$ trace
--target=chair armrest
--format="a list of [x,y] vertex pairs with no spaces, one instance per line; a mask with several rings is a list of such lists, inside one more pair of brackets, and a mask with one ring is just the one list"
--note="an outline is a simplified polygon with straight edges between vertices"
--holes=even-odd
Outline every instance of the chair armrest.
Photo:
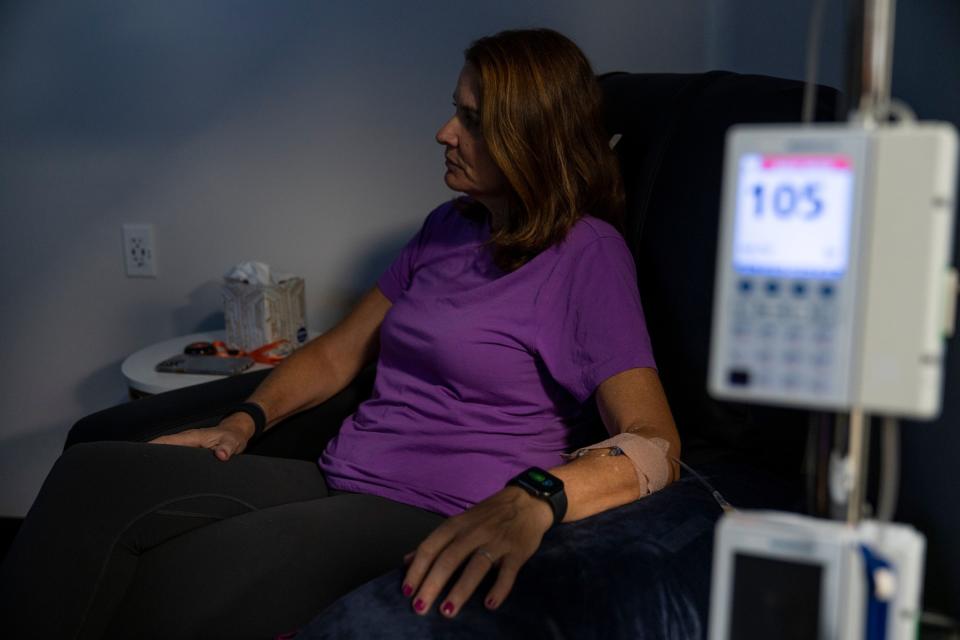
[[[262,370],[159,394],[106,409],[82,418],[69,430],[64,449],[79,443],[112,440],[144,442],[164,434],[177,432],[189,428],[216,426],[229,408],[245,400],[266,376],[270,370]],[[371,366],[364,370],[344,389],[321,405],[287,418],[270,429],[245,453],[312,460],[316,459],[329,439],[336,433],[342,423],[371,392],[376,368]]]
[[[482,602],[493,583],[495,572],[490,572],[454,619],[446,619],[434,606],[426,616],[413,615],[400,587],[407,569],[399,567],[353,590],[322,611],[296,636],[305,640],[336,640],[432,638],[576,638],[580,640],[605,640],[609,638],[707,638],[714,527],[722,512],[707,489],[685,472],[681,479],[648,497],[576,522],[559,525],[546,533],[536,554],[522,567],[510,595],[496,611],[488,611]],[[781,508],[792,500],[790,488],[765,470],[721,461],[698,470],[738,508]]]
[[426,616],[412,615],[410,601],[400,593],[405,570],[402,566],[355,589],[326,608],[296,636],[308,640],[357,640],[370,637],[400,640],[410,638],[573,638],[591,640],[614,638],[706,638],[713,526],[721,511],[695,480],[686,477],[642,500],[549,530],[534,556],[522,567],[510,596],[492,613],[482,603],[496,576],[491,571],[454,619],[445,619],[434,606]]

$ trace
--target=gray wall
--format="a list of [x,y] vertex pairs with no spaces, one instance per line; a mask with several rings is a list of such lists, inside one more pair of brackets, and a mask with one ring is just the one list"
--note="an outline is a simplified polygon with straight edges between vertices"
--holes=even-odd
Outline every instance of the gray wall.
[[[0,377],[0,515],[24,515],[59,451],[68,427],[79,417],[125,400],[126,389],[118,367],[126,355],[146,345],[184,333],[223,326],[217,279],[231,264],[254,258],[306,277],[309,323],[321,329],[335,321],[352,298],[368,287],[433,206],[452,195],[442,184],[442,153],[432,136],[451,111],[450,101],[465,46],[476,37],[509,27],[541,25],[564,31],[581,44],[598,69],[698,71],[706,67],[705,0],[620,1],[528,0],[457,2],[202,0],[21,0],[0,5],[0,274],[4,274],[0,335],[6,362]],[[160,276],[153,281],[124,277],[120,227],[125,221],[154,223]]]
[[[768,0],[712,0],[712,17],[707,26],[708,55],[712,67],[745,73],[755,73],[803,80],[805,75],[807,36],[812,0],[793,0],[772,2]],[[817,77],[818,82],[839,88],[844,84],[844,45],[845,23],[844,2],[825,0]]]

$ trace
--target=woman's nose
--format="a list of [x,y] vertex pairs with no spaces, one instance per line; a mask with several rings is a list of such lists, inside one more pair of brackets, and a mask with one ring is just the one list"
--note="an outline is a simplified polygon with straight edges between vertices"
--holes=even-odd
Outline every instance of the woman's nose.
[[436,135],[436,140],[439,144],[447,146],[456,146],[457,137],[455,134],[455,118],[451,117],[438,131]]

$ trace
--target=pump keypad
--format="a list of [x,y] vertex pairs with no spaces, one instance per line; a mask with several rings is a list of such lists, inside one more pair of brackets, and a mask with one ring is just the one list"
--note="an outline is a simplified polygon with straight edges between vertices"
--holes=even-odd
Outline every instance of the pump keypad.
[[830,390],[833,380],[832,357],[839,318],[838,300],[839,284],[834,282],[754,276],[736,280],[729,359],[728,380],[731,385],[773,392],[784,391],[823,394]]

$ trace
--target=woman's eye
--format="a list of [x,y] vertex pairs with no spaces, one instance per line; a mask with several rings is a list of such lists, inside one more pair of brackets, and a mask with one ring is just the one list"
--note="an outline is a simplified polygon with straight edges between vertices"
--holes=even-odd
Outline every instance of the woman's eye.
[[479,127],[480,121],[479,115],[474,111],[463,110],[462,115],[463,121],[469,128],[475,128]]
[[480,122],[480,115],[474,110],[465,108],[455,102],[453,103],[457,117],[469,128],[474,129],[479,128]]

